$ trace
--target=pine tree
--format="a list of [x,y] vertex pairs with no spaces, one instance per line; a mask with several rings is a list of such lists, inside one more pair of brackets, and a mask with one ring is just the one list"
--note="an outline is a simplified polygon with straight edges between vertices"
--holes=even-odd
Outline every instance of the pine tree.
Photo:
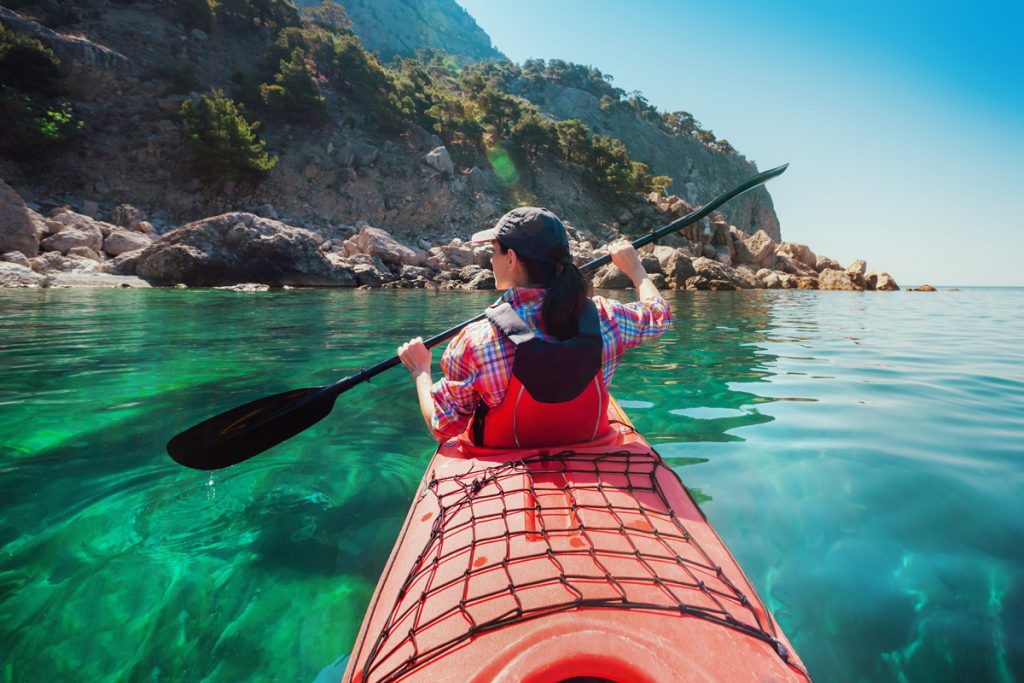
[[203,96],[197,104],[190,100],[183,103],[181,113],[187,124],[187,137],[195,165],[200,174],[211,180],[254,180],[274,167],[278,157],[271,157],[265,150],[265,142],[258,140],[255,132],[260,122],[247,120],[241,107],[219,90],[213,90],[209,96]]

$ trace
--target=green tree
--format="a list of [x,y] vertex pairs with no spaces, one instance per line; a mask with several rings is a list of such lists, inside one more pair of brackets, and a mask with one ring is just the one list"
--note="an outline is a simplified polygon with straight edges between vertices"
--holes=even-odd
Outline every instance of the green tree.
[[302,12],[302,16],[313,24],[330,32],[341,33],[351,32],[352,23],[343,6],[333,0],[324,0],[321,4],[305,8]]
[[179,20],[188,28],[196,28],[208,32],[212,30],[214,21],[214,12],[209,0],[177,0],[175,4],[175,13]]
[[12,31],[0,24],[0,147],[13,156],[30,161],[40,160],[40,152],[78,136],[84,123],[76,118],[71,104],[60,100],[62,72],[58,58],[37,39]]
[[218,0],[216,7],[216,15],[227,23],[244,28],[259,26],[279,30],[291,26],[298,26],[302,23],[297,7],[292,0]]
[[577,119],[569,119],[556,122],[556,132],[562,154],[566,161],[580,163],[584,162],[589,146],[589,128],[581,121]]
[[0,85],[5,85],[25,92],[46,93],[54,93],[58,88],[58,82],[61,76],[60,62],[51,50],[43,45],[39,40],[13,31],[0,24]]
[[318,83],[311,72],[303,48],[295,47],[288,60],[281,60],[278,72],[274,77],[274,83],[260,85],[261,98],[270,110],[287,119],[294,121],[322,121],[326,116],[325,100],[320,92]]
[[536,107],[528,106],[520,117],[512,127],[508,145],[513,149],[522,152],[528,160],[533,161],[541,150],[557,150],[559,145],[559,138],[555,123],[543,117]]
[[664,194],[667,187],[671,185],[674,181],[670,176],[654,176],[651,181],[651,189],[661,194]]
[[195,167],[206,178],[219,181],[236,180],[254,181],[276,165],[277,157],[271,157],[265,150],[265,142],[258,140],[256,132],[260,122],[248,120],[242,108],[218,90],[213,90],[209,96],[203,96],[197,104],[190,100],[184,102],[181,108],[181,114],[187,125],[187,138]]
[[489,126],[494,134],[504,137],[510,133],[511,125],[520,117],[523,107],[521,100],[500,90],[496,87],[489,84],[475,99],[482,111],[481,121],[485,126]]

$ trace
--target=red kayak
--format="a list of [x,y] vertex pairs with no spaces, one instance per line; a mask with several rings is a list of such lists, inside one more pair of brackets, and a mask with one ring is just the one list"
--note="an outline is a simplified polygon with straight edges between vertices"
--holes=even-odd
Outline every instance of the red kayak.
[[608,406],[613,432],[598,441],[556,448],[515,450],[478,448],[459,438],[441,445],[433,458],[369,606],[343,679],[348,682],[437,681],[492,683],[723,681],[808,681],[807,671],[746,577],[677,476],[637,432],[614,400]]

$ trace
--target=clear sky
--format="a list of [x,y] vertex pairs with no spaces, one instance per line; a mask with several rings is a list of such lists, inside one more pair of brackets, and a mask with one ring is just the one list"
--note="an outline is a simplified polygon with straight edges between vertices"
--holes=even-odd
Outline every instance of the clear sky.
[[614,85],[627,91],[640,90],[659,111],[686,110],[764,170],[789,161],[789,171],[769,184],[785,240],[805,243],[844,264],[863,257],[871,270],[889,271],[900,284],[1024,285],[1024,2],[916,1],[843,3],[832,0],[781,2],[614,0],[457,0],[491,37],[495,46],[518,64],[529,58],[556,58],[593,66],[614,77]]

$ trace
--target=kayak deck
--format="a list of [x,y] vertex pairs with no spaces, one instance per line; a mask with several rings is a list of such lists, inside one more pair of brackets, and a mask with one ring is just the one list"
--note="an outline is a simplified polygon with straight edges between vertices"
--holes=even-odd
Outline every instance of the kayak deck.
[[606,439],[577,446],[513,451],[476,448],[455,439],[439,447],[366,614],[345,681],[455,680],[470,681],[557,681],[587,675],[613,681],[669,680],[684,671],[694,680],[807,680],[801,663],[740,569],[679,480],[635,430],[613,400],[610,412],[616,427]]

